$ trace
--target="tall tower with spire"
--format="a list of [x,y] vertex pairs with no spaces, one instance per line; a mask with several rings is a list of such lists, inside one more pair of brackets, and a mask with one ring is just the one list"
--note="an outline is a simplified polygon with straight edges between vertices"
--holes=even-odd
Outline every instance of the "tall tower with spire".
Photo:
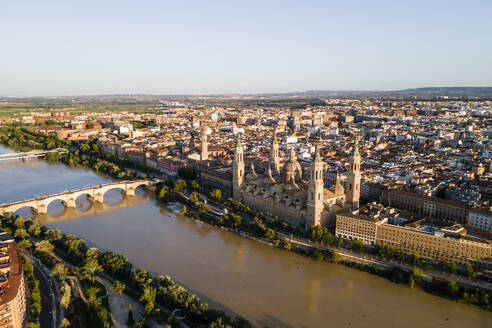
[[202,123],[201,130],[200,138],[201,144],[201,160],[203,161],[208,160],[208,148],[207,131],[207,127],[203,124]]
[[324,201],[323,188],[324,190],[323,175],[323,163],[321,160],[319,149],[319,145],[316,145],[315,150],[315,154],[314,159],[311,164],[310,173],[310,178],[308,184],[308,197],[307,206],[309,216],[313,221],[310,223],[314,225],[320,224],[321,216],[324,207],[323,203]]
[[239,133],[237,142],[235,147],[233,165],[233,195],[235,198],[237,192],[242,185],[244,180],[245,165],[243,155],[243,147],[241,141],[241,137]]
[[360,183],[361,179],[360,166],[360,156],[358,148],[358,137],[356,134],[353,148],[352,153],[349,159],[349,168],[347,174],[345,193],[346,202],[353,208],[359,208],[360,190]]
[[271,156],[270,161],[273,166],[276,173],[280,173],[280,163],[279,148],[279,144],[276,135],[276,128],[273,133],[272,145]]

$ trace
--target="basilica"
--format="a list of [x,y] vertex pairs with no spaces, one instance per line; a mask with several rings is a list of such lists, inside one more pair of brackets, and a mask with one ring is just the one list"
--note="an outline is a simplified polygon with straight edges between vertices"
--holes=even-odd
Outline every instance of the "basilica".
[[280,164],[279,144],[274,132],[269,166],[263,175],[256,173],[253,163],[247,172],[244,163],[242,142],[239,135],[235,147],[233,165],[233,200],[242,202],[253,209],[275,216],[293,225],[303,228],[318,224],[328,227],[334,226],[336,214],[358,208],[360,193],[360,157],[358,149],[358,142],[356,138],[350,158],[345,189],[341,184],[338,178],[334,186],[329,189],[324,187],[323,178],[323,162],[321,158],[318,145],[316,145],[311,164],[308,182],[302,179],[303,174],[294,149],[291,150],[289,159],[281,168]]

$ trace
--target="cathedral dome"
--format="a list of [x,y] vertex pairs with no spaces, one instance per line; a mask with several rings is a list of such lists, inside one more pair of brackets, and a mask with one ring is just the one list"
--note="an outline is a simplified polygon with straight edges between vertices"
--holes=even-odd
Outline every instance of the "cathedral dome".
[[297,159],[295,153],[293,148],[290,155],[289,161],[284,164],[283,168],[284,180],[285,182],[294,181],[301,179],[302,175],[302,169]]

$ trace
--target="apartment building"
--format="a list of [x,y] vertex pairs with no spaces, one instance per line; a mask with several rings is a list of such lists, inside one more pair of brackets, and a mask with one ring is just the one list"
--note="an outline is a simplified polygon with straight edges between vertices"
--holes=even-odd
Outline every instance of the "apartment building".
[[487,269],[492,269],[492,246],[491,241],[473,236],[466,235],[466,230],[460,225],[456,225],[449,227],[439,229],[431,225],[425,225],[420,227],[404,226],[400,226],[385,224],[381,224],[377,229],[376,243],[379,245],[385,244],[409,253],[418,253],[421,257],[437,261],[442,261],[453,262],[461,264],[469,264]]
[[407,191],[392,189],[385,193],[385,201],[387,205],[393,207],[428,216],[429,218],[444,222],[457,222],[463,224],[467,224],[469,207],[463,204],[444,199],[427,196]]
[[0,233],[0,328],[19,328],[24,327],[26,315],[26,296],[23,272],[22,259],[15,243],[5,231],[1,230]]
[[488,231],[492,231],[492,212],[487,210],[475,209],[471,210],[470,210],[468,218],[468,225],[479,229]]
[[358,215],[350,213],[345,213],[336,215],[336,221],[335,236],[347,239],[355,239],[360,240],[367,245],[375,245],[377,236],[377,226],[386,222],[389,221],[385,218],[363,215]]

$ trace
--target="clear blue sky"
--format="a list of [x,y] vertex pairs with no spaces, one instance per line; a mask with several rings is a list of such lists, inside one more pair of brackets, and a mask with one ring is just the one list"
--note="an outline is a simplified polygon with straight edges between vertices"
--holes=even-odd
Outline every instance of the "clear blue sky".
[[91,1],[11,0],[0,2],[0,95],[63,95],[129,93],[173,94],[275,92],[302,91],[310,89],[338,90],[347,89],[391,90],[412,87],[435,86],[492,86],[492,0],[362,1],[268,1],[239,0],[219,1],[154,0],[114,1],[105,0]]

